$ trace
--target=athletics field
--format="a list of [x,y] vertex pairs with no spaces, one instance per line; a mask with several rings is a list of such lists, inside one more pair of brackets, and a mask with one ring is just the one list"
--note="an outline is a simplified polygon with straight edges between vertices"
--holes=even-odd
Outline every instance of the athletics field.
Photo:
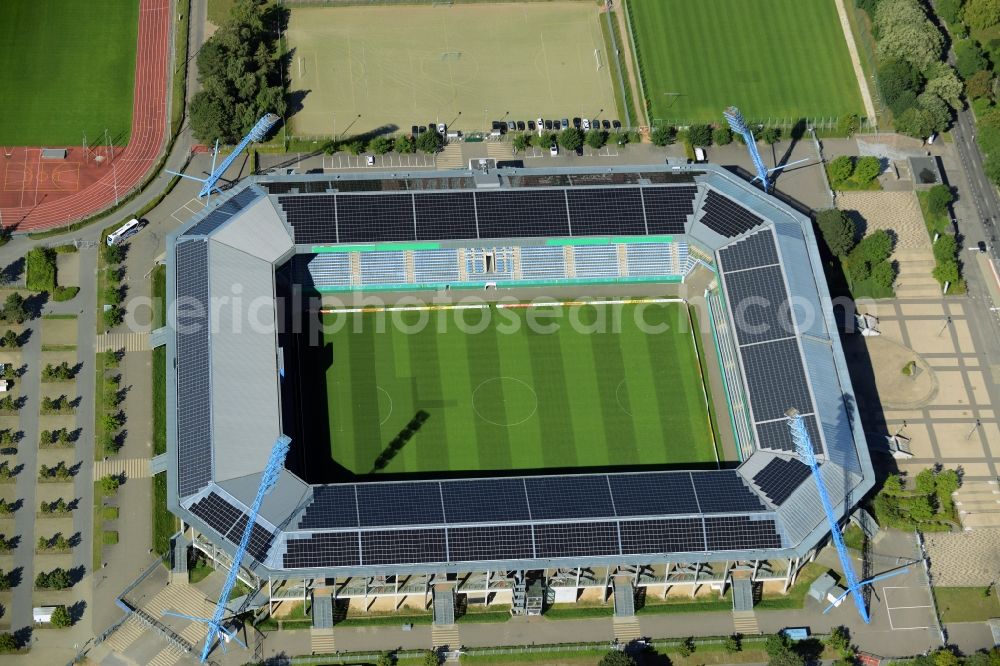
[[332,458],[353,474],[465,472],[709,463],[716,461],[698,358],[685,304],[673,302],[647,304],[470,308],[466,310],[346,313],[326,315],[324,345],[332,351],[331,364],[325,375]]

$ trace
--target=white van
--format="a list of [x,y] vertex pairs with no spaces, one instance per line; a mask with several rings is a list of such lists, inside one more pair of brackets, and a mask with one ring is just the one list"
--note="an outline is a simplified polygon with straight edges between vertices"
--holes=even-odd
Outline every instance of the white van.
[[695,161],[701,163],[706,162],[707,158],[705,149],[701,147],[694,147]]

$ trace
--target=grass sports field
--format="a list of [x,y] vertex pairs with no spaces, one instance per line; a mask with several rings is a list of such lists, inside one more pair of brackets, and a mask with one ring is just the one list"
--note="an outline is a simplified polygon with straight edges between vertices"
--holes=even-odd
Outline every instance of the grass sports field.
[[646,92],[651,104],[651,118],[672,122],[722,121],[722,109],[736,104],[748,119],[830,117],[850,113],[865,113],[834,0],[629,0],[628,4]]
[[139,0],[88,0],[84,2],[67,2],[63,0],[6,0],[0,3],[0,110],[0,144],[7,146],[79,146],[85,131],[91,144],[102,143],[105,128],[120,146],[130,137],[134,84]]
[[292,54],[290,91],[306,91],[303,109],[292,116],[292,130],[299,135],[359,134],[387,125],[409,131],[411,125],[440,121],[462,131],[482,130],[494,118],[520,120],[582,116],[593,117],[603,108],[608,116],[614,113],[615,103],[596,3],[590,2],[530,2],[507,4],[404,5],[387,7],[293,8],[286,36]]
[[[332,350],[332,365],[325,376],[333,460],[354,473],[371,473],[376,459],[422,409],[426,418],[381,473],[414,473],[701,463],[715,462],[700,370],[685,306],[674,302],[644,305],[536,306],[525,308],[463,310],[460,316],[467,326],[456,326],[456,311],[339,314],[326,316],[329,327],[337,316],[343,325],[324,338]],[[637,323],[637,313],[648,326],[668,325],[669,330],[651,333]],[[554,333],[527,324],[533,322],[558,324]],[[448,323],[444,328],[436,324],[440,316]],[[433,323],[420,328],[422,318]],[[386,326],[376,328],[380,317]]]

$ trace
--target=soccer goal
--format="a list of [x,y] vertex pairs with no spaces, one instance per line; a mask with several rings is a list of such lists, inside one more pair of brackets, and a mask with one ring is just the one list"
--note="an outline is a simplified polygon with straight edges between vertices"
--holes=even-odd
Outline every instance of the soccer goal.
[[440,58],[443,61],[457,61],[461,59],[462,53],[461,51],[449,51],[445,52],[442,52]]
[[603,63],[602,65],[601,52],[599,48],[594,48],[594,53],[596,65],[596,70],[599,71],[602,69]]

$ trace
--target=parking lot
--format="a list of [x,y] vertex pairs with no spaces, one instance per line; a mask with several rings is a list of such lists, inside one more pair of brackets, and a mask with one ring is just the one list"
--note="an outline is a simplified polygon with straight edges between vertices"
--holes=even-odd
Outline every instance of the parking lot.
[[935,617],[929,588],[912,586],[904,587],[886,586],[881,589],[891,629],[900,630],[930,629],[936,626]]

